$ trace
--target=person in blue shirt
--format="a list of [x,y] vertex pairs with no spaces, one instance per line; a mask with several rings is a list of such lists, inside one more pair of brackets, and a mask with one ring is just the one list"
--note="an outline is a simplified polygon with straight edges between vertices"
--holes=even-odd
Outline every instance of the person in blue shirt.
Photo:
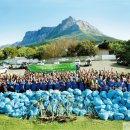
[[35,81],[34,81],[31,86],[32,86],[31,89],[32,91],[36,91],[37,89],[37,85]]
[[20,90],[19,83],[15,83],[15,87],[13,88],[15,88],[15,92],[18,92],[19,94]]
[[118,78],[116,83],[116,87],[122,90],[122,83],[120,79]]
[[108,86],[108,85],[106,81],[107,80],[104,80],[101,88],[101,91],[106,91],[107,92],[109,87]]
[[72,86],[70,81],[69,78],[66,82],[66,90],[69,90],[67,89],[72,88]]
[[42,82],[40,81],[38,81],[36,82],[37,86],[37,91],[40,90]]
[[72,83],[71,81],[72,86],[72,90],[73,89],[79,88],[78,87],[77,83],[75,79],[73,79]]
[[47,84],[48,88],[48,90],[52,89],[52,81],[50,79]]
[[130,92],[130,78],[129,76],[127,83],[128,87],[128,91]]
[[24,92],[24,84],[21,82],[19,82],[19,88],[21,93]]
[[114,89],[114,82],[111,77],[110,80],[108,82],[109,89]]
[[26,81],[25,86],[24,85],[25,90],[29,90],[31,87],[31,85],[29,81]]
[[79,82],[79,89],[82,91],[84,91],[85,87],[84,89],[84,84],[82,80],[82,78]]
[[100,75],[98,79],[98,85],[100,92],[104,84],[103,83],[103,76]]
[[56,79],[54,82],[54,90],[59,90],[59,83]]
[[127,84],[125,80],[123,80],[122,83],[121,88],[122,86],[122,90],[123,92],[127,91]]
[[60,83],[60,89],[61,91],[65,91],[65,83],[63,79]]
[[42,84],[40,89],[43,90],[45,90],[46,92],[47,88],[47,83],[44,81],[42,81]]

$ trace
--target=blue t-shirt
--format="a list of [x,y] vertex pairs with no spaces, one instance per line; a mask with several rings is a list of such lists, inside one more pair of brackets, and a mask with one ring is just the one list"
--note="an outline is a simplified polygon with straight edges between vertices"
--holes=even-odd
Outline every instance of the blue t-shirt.
[[24,84],[20,83],[19,84],[19,88],[20,90],[24,90]]
[[103,84],[102,87],[102,91],[108,91],[108,85],[107,84]]
[[48,84],[48,90],[51,89],[52,89],[52,83],[50,82],[48,82],[47,86]]
[[119,88],[120,87],[122,83],[121,82],[117,82],[113,85],[117,88]]
[[63,91],[65,90],[65,84],[62,82],[60,82],[60,90]]
[[108,86],[110,87],[114,87],[114,82],[112,81],[108,81]]
[[84,91],[84,86],[83,82],[80,82],[79,85],[79,89],[82,91]]
[[73,81],[71,82],[72,86],[72,89],[76,89],[77,87],[77,83]]
[[25,85],[25,90],[29,90],[30,88],[30,83],[26,82]]
[[47,90],[47,84],[46,83],[42,83],[41,88],[41,90]]
[[66,89],[67,91],[70,87],[71,88],[72,85],[70,84],[72,83],[67,81],[66,84]]
[[15,90],[20,90],[20,89],[18,82],[15,86]]
[[60,83],[56,82],[54,84],[54,90],[59,90],[59,84]]
[[32,88],[31,89],[32,91],[36,91],[37,89],[37,85],[34,83],[32,83]]

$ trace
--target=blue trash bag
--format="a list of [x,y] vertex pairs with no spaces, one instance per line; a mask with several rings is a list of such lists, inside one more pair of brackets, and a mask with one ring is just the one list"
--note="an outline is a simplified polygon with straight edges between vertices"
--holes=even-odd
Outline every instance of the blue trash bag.
[[61,95],[67,95],[71,94],[67,91],[63,91],[62,93],[61,91]]
[[130,97],[130,92],[124,92],[123,95],[124,98],[129,99]]
[[106,99],[105,100],[104,98],[103,103],[107,105],[112,105],[112,101],[108,98]]
[[6,104],[4,108],[4,112],[7,113],[11,113],[13,110],[11,105],[7,104]]
[[116,94],[115,97],[116,95],[122,97],[123,95],[123,94],[122,90],[118,89],[114,90],[116,91]]
[[82,94],[81,90],[77,89],[76,90],[75,88],[73,93],[76,95],[80,95],[79,96]]
[[95,100],[94,99],[94,98],[91,94],[86,97],[91,101]]
[[112,108],[119,109],[119,105],[118,104],[114,104],[113,103]]
[[123,99],[121,97],[117,97],[113,99],[112,102],[114,104],[119,104],[119,102]]
[[107,98],[107,92],[105,91],[101,91],[100,94],[101,97],[103,98]]
[[76,114],[78,117],[80,113],[80,109],[78,108],[74,108],[73,110],[73,114]]
[[130,110],[127,110],[125,114],[125,119],[126,121],[130,121]]
[[79,115],[79,116],[83,116],[88,112],[84,109],[81,109],[83,110],[80,110]]
[[112,110],[112,105],[108,105],[110,104],[106,105],[105,110],[110,111]]
[[114,115],[114,120],[123,120],[124,118],[124,114],[122,113],[114,113],[113,117]]
[[108,119],[113,120],[113,118],[114,112],[110,111],[109,110],[109,115]]
[[109,114],[109,112],[107,111],[105,111],[101,113],[98,113],[98,115],[100,118],[100,119],[104,120],[108,120]]
[[93,103],[96,107],[97,106],[104,105],[104,104],[100,98],[94,98]]
[[92,94],[92,91],[90,89],[86,89],[86,90],[81,93],[83,93],[83,97],[85,97]]
[[115,90],[109,90],[107,94],[107,97],[111,99],[115,96],[116,92]]
[[84,105],[82,104],[84,103],[78,103],[78,106],[76,106],[80,109],[82,109]]
[[124,106],[120,107],[119,108],[119,112],[125,114],[127,112],[127,108]]
[[84,98],[81,96],[76,96],[75,98],[75,102],[76,101],[80,103],[84,101]]
[[123,106],[126,106],[127,100],[128,99],[122,98],[120,102]]
[[73,92],[74,90],[70,88],[67,90],[68,92],[73,94]]
[[126,101],[126,105],[125,105],[128,109],[130,106],[130,99],[129,99],[127,100]]
[[97,112],[101,110],[101,109],[105,109],[106,105],[99,105],[101,106],[96,106],[94,107]]
[[84,101],[84,105],[87,106],[88,106],[92,103],[91,102],[89,99],[85,99]]
[[97,97],[99,95],[99,91],[93,91],[92,94],[93,97]]

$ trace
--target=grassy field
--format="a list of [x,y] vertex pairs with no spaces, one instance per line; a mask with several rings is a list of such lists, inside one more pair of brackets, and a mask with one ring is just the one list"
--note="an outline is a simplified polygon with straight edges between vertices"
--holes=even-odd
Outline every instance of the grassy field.
[[44,72],[45,73],[57,71],[64,71],[62,72],[67,71],[75,71],[76,69],[76,65],[73,63],[63,63],[61,64],[49,64],[41,65],[33,64],[28,66],[28,70],[34,72]]
[[34,120],[23,120],[9,117],[4,115],[0,115],[0,130],[122,130],[122,125],[123,121],[106,121],[91,119],[84,117],[78,117],[78,119],[76,121],[65,123],[52,122],[42,123],[42,124],[33,119]]

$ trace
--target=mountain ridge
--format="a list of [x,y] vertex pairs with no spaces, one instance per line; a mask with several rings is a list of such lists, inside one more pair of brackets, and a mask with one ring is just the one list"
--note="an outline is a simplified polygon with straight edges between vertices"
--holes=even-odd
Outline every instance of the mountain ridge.
[[[17,43],[17,45],[22,46],[30,45],[35,43],[39,44],[38,43],[50,41],[58,38],[65,37],[70,37],[75,38],[79,40],[88,40],[96,42],[102,42],[104,40],[114,40],[115,38],[110,37],[106,35],[101,32],[95,27],[88,23],[88,22],[80,20],[77,20],[71,16],[69,16],[69,17],[63,20],[62,21],[61,23],[54,27],[43,27],[40,29],[36,31],[27,31],[24,36],[22,41],[18,43]],[[12,44],[15,46],[16,44]]]

